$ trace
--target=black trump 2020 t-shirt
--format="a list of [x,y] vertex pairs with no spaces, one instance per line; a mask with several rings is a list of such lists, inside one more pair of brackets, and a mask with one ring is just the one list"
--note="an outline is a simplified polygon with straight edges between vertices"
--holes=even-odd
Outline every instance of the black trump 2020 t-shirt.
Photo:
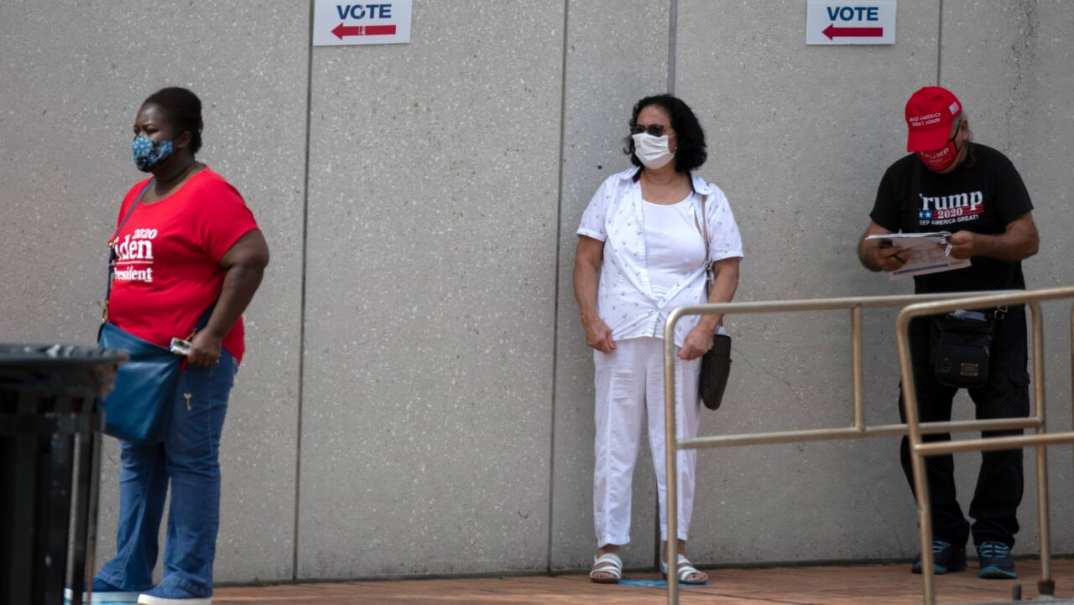
[[[1007,157],[995,149],[971,142],[967,158],[952,173],[940,174],[928,170],[913,153],[902,158],[889,167],[881,180],[875,204],[870,216],[874,223],[893,232],[971,231],[975,233],[995,235],[1004,233],[1008,224],[1031,211],[1033,207],[1021,177]],[[915,277],[915,292],[920,293],[934,293],[1026,288],[1020,262],[1007,262],[987,257],[975,256],[967,268]]]

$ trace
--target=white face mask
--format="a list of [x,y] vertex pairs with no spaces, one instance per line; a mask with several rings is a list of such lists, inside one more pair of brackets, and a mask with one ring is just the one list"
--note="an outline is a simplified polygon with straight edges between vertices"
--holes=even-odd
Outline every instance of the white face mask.
[[645,167],[651,169],[660,169],[674,158],[674,154],[669,150],[669,137],[665,135],[658,137],[645,132],[631,135],[635,146],[635,154]]

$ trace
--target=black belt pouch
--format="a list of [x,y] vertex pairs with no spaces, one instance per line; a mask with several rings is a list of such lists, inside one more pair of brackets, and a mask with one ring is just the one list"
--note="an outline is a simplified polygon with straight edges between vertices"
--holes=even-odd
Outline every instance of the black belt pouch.
[[974,311],[964,311],[960,310],[943,315],[931,317],[930,344],[931,362],[936,379],[944,385],[961,388],[972,388],[984,386],[988,383],[990,353],[995,327],[994,314]]

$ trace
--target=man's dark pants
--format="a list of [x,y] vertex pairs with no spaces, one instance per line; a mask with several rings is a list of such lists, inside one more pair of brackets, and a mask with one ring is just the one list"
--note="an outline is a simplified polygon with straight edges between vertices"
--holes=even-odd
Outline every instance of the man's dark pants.
[[[989,380],[986,386],[968,390],[979,419],[988,419],[1029,416],[1026,321],[1024,308],[1012,308],[1007,315],[998,319],[991,349]],[[974,520],[972,531],[975,545],[995,540],[1012,546],[1019,527],[1016,514],[1023,495],[1022,450],[982,452],[982,460],[975,492],[969,511]],[[953,456],[945,455],[926,458],[928,487],[931,499],[934,538],[958,545],[965,544],[971,529],[956,499]],[[941,384],[934,377],[929,361],[930,336],[928,317],[911,321],[910,340],[921,422],[947,421],[951,419],[953,399],[958,389]],[[903,437],[901,445],[901,463],[912,490],[914,486],[907,437]],[[924,435],[925,442],[950,441],[950,434]],[[1019,435],[1022,430],[984,432],[984,436]],[[900,416],[906,421],[900,393]]]

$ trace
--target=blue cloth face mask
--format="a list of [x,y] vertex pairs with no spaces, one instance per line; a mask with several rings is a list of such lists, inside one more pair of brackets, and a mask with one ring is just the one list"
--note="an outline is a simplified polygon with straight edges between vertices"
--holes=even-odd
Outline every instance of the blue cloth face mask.
[[138,169],[144,172],[148,172],[171,155],[174,150],[173,142],[169,139],[157,142],[152,140],[144,134],[135,136],[131,143],[133,159]]

